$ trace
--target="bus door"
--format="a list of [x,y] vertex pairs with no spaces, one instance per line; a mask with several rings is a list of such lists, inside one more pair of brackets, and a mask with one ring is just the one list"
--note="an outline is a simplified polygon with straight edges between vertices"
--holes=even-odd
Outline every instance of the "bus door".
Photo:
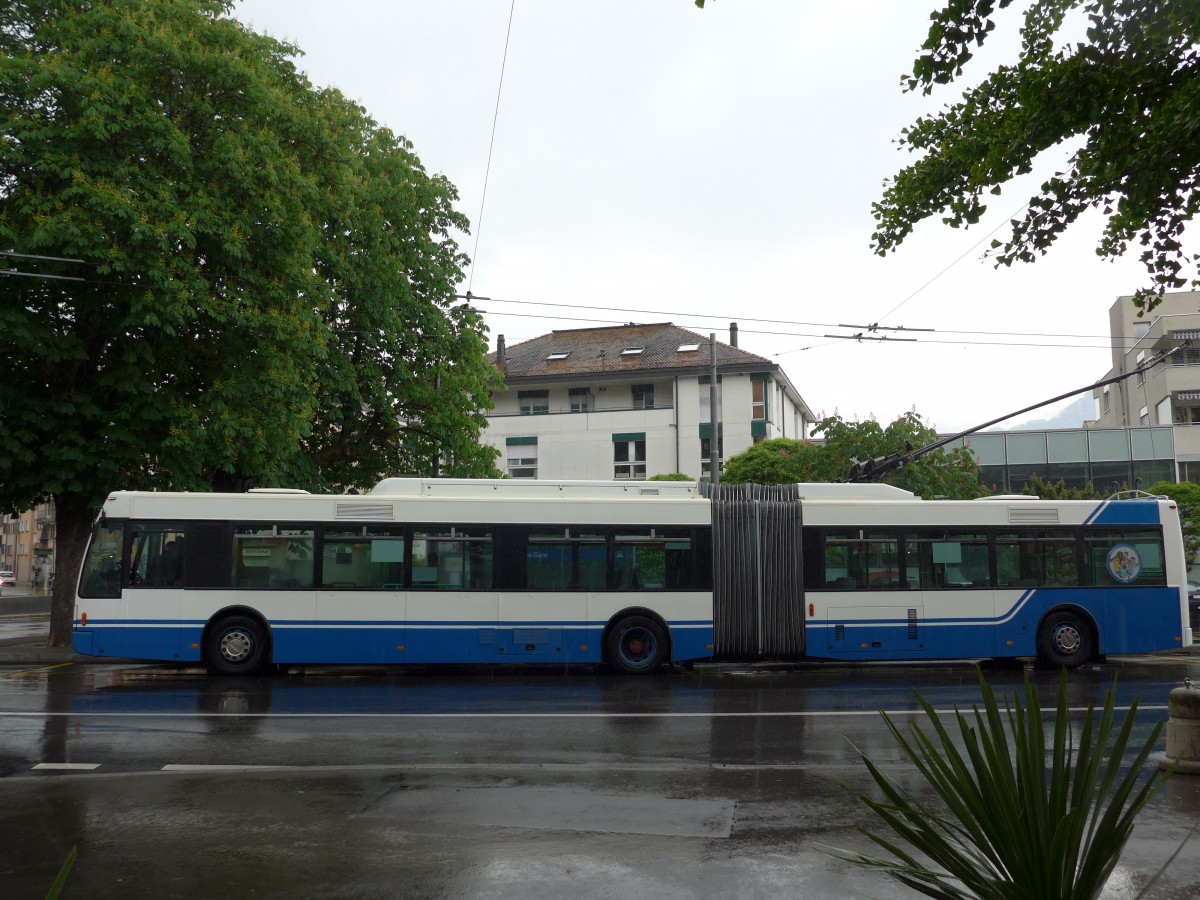
[[[927,655],[927,629],[921,581],[911,560],[906,568],[901,552],[900,534],[892,529],[849,528],[826,530],[824,538],[824,588],[836,592],[826,599],[825,652],[838,657],[879,656],[903,658],[913,654]],[[811,652],[816,656],[819,652],[815,647]]]
[[125,583],[120,617],[126,627],[122,632],[123,652],[130,656],[165,659],[180,659],[184,637],[182,622],[184,594],[184,563],[185,531],[183,523],[131,522],[125,546],[125,562],[123,568]]
[[920,588],[924,632],[923,636],[924,654],[936,658],[991,657],[1001,652],[996,623],[996,595],[991,581],[988,535],[985,531],[969,529],[924,528],[907,531],[905,547],[907,576],[912,586]]
[[402,663],[407,661],[407,597],[404,581],[406,540],[403,528],[394,526],[347,526],[325,528],[320,579],[317,597],[317,618],[326,636],[326,643],[338,660],[367,663]]
[[411,586],[407,596],[406,660],[415,663],[483,663],[497,661],[498,595],[494,587],[493,528],[483,527],[431,526],[413,528],[411,553]]

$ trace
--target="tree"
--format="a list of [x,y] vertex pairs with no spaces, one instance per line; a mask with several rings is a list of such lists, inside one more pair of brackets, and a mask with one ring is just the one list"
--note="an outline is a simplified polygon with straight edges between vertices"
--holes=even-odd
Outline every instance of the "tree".
[[[848,473],[852,463],[900,454],[936,443],[940,439],[935,429],[925,424],[918,413],[909,410],[884,428],[876,420],[848,423],[836,415],[826,417],[814,425],[814,431],[825,435],[825,446],[838,462],[841,472]],[[885,473],[880,480],[927,498],[967,499],[982,496],[987,492],[979,482],[977,465],[968,449],[960,447],[948,452],[940,449]]]
[[[873,205],[877,226],[872,246],[881,255],[897,248],[918,222],[936,214],[953,227],[975,225],[986,209],[981,197],[1018,175],[1030,172],[1039,153],[1063,142],[1076,147],[1067,169],[1045,180],[1006,240],[991,243],[998,263],[1030,262],[1046,252],[1059,235],[1089,207],[1101,208],[1108,219],[1096,252],[1110,258],[1121,256],[1136,239],[1151,282],[1135,299],[1140,306],[1151,309],[1164,289],[1198,284],[1192,259],[1183,253],[1182,233],[1199,206],[1200,142],[1196,138],[1196,121],[1200,113],[1200,7],[1195,3],[1166,3],[1155,0],[1031,0],[1025,12],[1020,55],[1015,64],[1002,66],[938,114],[921,117],[901,134],[900,144],[920,156],[886,185],[881,201]],[[1012,0],[954,0],[933,15],[928,36],[903,88],[927,94],[960,76],[975,50],[996,28],[995,10],[1009,7]],[[1086,42],[1066,43],[1063,31],[1086,23]]]
[[1148,493],[1167,496],[1175,501],[1179,512],[1187,560],[1189,564],[1195,561],[1200,553],[1200,485],[1187,482],[1178,483],[1162,481],[1149,486]]
[[[901,453],[935,443],[938,439],[937,431],[924,424],[917,412],[907,412],[884,428],[876,420],[848,423],[835,413],[814,424],[813,431],[824,436],[824,444],[781,438],[762,441],[728,460],[722,471],[722,480],[727,483],[756,483],[833,482],[846,479],[853,463]],[[969,450],[958,448],[948,453],[940,450],[884,474],[883,481],[929,498],[974,498],[986,493],[978,481],[978,470]]]
[[1078,500],[1082,499],[1091,500],[1105,499],[1109,494],[1101,495],[1090,482],[1083,488],[1070,488],[1063,479],[1052,483],[1045,480],[1036,474],[1032,474],[1022,489],[1021,493],[1049,500]]
[[408,146],[335,91],[314,89],[289,61],[296,49],[250,31],[229,17],[231,0],[27,0],[7,4],[0,18],[0,246],[28,256],[8,256],[10,275],[0,279],[0,351],[7,362],[0,409],[0,508],[20,510],[50,494],[56,499],[58,559],[50,638],[55,645],[69,641],[73,582],[94,512],[109,491],[122,488],[237,489],[253,484],[361,487],[383,474],[445,466],[447,475],[492,473],[491,451],[475,447],[490,379],[479,316],[450,304],[465,261],[449,234],[467,223],[452,209],[455,191],[443,178],[427,176]]
[[809,441],[784,438],[775,438],[757,443],[726,461],[721,473],[723,483],[781,484],[811,482],[833,482],[844,476],[846,469],[828,450]]

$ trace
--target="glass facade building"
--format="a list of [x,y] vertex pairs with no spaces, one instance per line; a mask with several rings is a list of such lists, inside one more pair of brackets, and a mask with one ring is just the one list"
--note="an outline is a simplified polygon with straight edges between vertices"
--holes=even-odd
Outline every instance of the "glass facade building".
[[1051,483],[1062,481],[1069,487],[1083,489],[1090,484],[1099,492],[1148,487],[1156,481],[1176,481],[1175,452],[1172,427],[1158,427],[998,432],[981,432],[957,439],[945,447],[947,451],[964,445],[973,453],[980,468],[980,481],[995,493],[1020,493],[1034,474]]

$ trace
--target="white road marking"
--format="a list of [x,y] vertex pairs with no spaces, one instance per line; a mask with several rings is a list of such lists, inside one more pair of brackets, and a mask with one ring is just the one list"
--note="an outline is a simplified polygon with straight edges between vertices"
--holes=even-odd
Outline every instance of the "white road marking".
[[40,763],[32,767],[36,770],[93,770],[99,768],[101,764],[81,763]]
[[[228,713],[210,712],[166,712],[88,711],[70,712],[0,711],[0,717],[49,718],[142,718],[155,719],[237,718],[314,719],[563,719],[676,719],[769,718],[840,718],[887,715],[894,718],[925,715],[924,710],[907,708],[902,710],[765,711],[724,712],[584,712],[526,713],[522,712],[470,713],[435,713],[313,712]],[[1138,712],[1167,711],[1167,704],[1139,704]],[[935,709],[939,715],[952,716],[956,714],[955,709]],[[1072,707],[1069,712],[1082,714],[1089,710],[1085,707]],[[957,711],[965,716],[973,717],[972,709],[966,708]],[[1128,711],[1133,707],[1123,705],[1114,707],[1115,711]],[[1043,712],[1049,717],[1055,710],[1050,709]],[[1097,706],[1094,711],[1099,713],[1103,707]]]

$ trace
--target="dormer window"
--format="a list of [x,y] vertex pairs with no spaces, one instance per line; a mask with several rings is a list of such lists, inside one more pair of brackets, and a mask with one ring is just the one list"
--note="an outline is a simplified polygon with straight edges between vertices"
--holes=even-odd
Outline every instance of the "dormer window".
[[624,356],[634,356],[642,354],[645,348],[643,347],[629,347],[622,350],[621,355]]
[[682,353],[699,352],[699,344],[692,343],[690,344],[684,344],[680,345],[677,352]]
[[546,360],[549,361],[556,361],[568,359],[571,351],[556,351],[547,355]]

